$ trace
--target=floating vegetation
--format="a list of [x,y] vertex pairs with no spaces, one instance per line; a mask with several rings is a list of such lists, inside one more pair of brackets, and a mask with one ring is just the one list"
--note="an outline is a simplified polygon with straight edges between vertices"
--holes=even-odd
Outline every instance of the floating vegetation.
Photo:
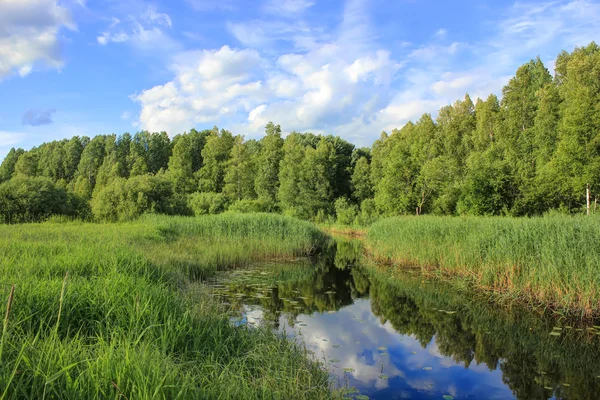
[[361,395],[363,394],[359,395],[358,395],[354,397],[357,400],[369,400],[369,397],[365,395]]
[[334,363],[338,363],[342,360],[333,358],[329,360],[330,362]]
[[353,368],[344,368],[343,370],[344,372],[348,372],[351,373],[355,371]]
[[379,374],[379,379],[385,380],[389,378],[387,375],[382,375],[384,374],[380,375]]
[[379,347],[376,349],[379,351],[386,351],[387,349],[387,347],[383,346]]
[[449,395],[443,395],[443,399],[448,400],[453,400],[454,398],[453,396]]
[[422,369],[425,371],[430,371],[434,368],[430,367],[423,367]]

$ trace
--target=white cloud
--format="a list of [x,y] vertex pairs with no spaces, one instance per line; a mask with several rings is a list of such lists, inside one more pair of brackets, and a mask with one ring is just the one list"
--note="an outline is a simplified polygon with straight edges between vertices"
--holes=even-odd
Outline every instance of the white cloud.
[[168,14],[158,12],[155,6],[147,6],[138,13],[131,13],[123,19],[112,17],[111,22],[106,29],[97,36],[96,40],[100,45],[105,46],[111,43],[123,43],[127,42],[139,50],[153,53],[160,52],[172,53],[181,50],[180,44],[171,37],[166,30],[172,28],[172,20]]
[[[206,123],[219,120],[223,115],[234,115],[239,112],[249,113],[263,97],[263,81],[254,77],[262,61],[258,53],[253,50],[236,50],[226,46],[218,50],[185,53],[178,58],[185,62],[172,66],[176,74],[175,79],[163,85],[159,85],[135,95],[133,99],[141,104],[140,122],[143,128],[154,131],[165,130],[172,134],[184,131],[200,123]],[[193,60],[190,64],[187,60]]]
[[14,72],[23,77],[32,72],[35,66],[40,63],[53,68],[61,68],[63,64],[59,40],[59,34],[62,28],[75,29],[68,9],[60,5],[55,0],[1,0],[0,5],[0,78]]
[[476,41],[444,43],[446,29],[440,29],[431,39],[416,46],[397,37],[395,46],[397,53],[382,45],[369,18],[368,2],[364,0],[347,0],[338,26],[320,26],[302,18],[302,14],[314,1],[267,2],[262,12],[273,13],[286,8],[297,15],[294,24],[268,18],[229,23],[227,28],[245,48],[240,49],[224,46],[219,49],[182,53],[173,67],[174,76],[170,81],[132,96],[141,106],[139,122],[144,129],[180,132],[196,125],[224,124],[236,132],[258,134],[269,120],[281,124],[284,130],[323,132],[338,134],[360,145],[370,145],[381,131],[399,127],[427,112],[435,114],[439,108],[461,98],[468,92],[475,98],[498,92],[518,66],[539,54],[545,59],[551,59],[563,48],[569,50],[576,44],[583,45],[594,39],[600,16],[600,5],[586,0],[558,0],[545,3],[518,3],[501,12],[495,21],[484,21],[491,29]]
[[269,0],[265,6],[265,11],[270,13],[279,15],[284,16],[290,16],[294,14],[300,13],[311,7],[315,4],[315,0]]

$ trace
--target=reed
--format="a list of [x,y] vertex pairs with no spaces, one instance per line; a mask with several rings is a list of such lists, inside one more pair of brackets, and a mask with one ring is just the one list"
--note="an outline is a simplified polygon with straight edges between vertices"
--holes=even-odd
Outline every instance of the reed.
[[0,226],[0,273],[5,281],[14,282],[20,290],[10,306],[10,326],[5,322],[3,332],[4,351],[0,365],[0,398],[41,399],[78,398],[178,399],[199,398],[330,398],[332,394],[328,375],[321,365],[308,358],[301,347],[266,328],[234,327],[222,304],[212,298],[199,278],[209,277],[216,270],[273,258],[288,258],[313,253],[326,244],[327,237],[309,224],[288,217],[260,215],[227,215],[197,218],[151,216],[134,222],[119,224],[53,223]]
[[533,218],[436,217],[430,216],[400,217],[381,220],[373,225],[368,234],[367,241],[369,251],[380,261],[392,263],[398,267],[418,267],[426,273],[449,280],[458,286],[473,287],[491,293],[500,300],[514,301],[588,318],[600,316],[600,224],[597,218],[562,216],[552,216]]

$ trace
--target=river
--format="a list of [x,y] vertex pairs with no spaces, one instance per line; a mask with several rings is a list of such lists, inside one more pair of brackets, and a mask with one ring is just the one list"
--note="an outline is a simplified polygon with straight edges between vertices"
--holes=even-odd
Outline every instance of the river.
[[209,282],[213,292],[230,308],[233,323],[253,326],[267,325],[296,340],[314,357],[324,363],[337,387],[344,388],[347,398],[368,399],[600,399],[600,331],[591,325],[575,325],[558,315],[541,317],[537,312],[509,309],[492,304],[484,298],[452,289],[442,283],[425,279],[415,272],[391,272],[364,259],[360,241],[339,239],[324,254],[313,260],[300,259],[291,261],[262,263],[247,268],[222,272]]

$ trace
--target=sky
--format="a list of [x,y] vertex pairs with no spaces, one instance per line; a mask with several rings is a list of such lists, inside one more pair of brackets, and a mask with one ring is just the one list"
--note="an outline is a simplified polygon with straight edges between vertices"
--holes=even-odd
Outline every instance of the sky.
[[0,0],[0,159],[13,147],[31,148],[45,142],[75,136],[163,130],[173,136],[193,128],[204,129],[216,126],[250,138],[260,138],[268,121],[280,124],[284,133],[295,131],[338,135],[360,146],[370,146],[383,130],[397,128],[427,112],[435,115],[438,109],[470,94],[473,99],[499,93],[519,66],[538,55],[551,71],[558,52],[600,40],[600,0],[509,1],[505,0],[133,0]]

